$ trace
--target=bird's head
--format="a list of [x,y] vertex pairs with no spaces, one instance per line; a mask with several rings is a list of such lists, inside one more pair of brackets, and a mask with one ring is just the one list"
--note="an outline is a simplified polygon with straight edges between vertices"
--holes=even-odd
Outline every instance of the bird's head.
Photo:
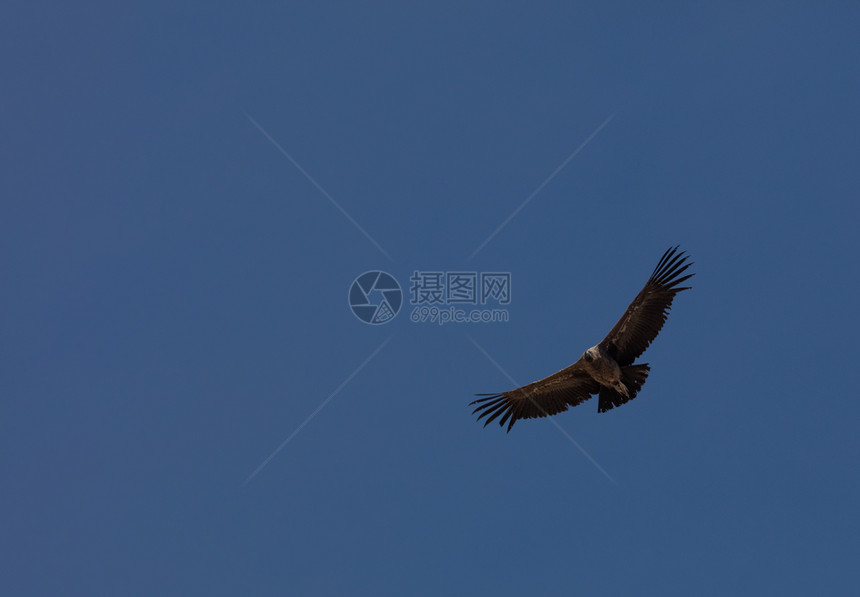
[[598,357],[597,352],[595,347],[587,349],[583,355],[583,359],[588,362],[593,362]]

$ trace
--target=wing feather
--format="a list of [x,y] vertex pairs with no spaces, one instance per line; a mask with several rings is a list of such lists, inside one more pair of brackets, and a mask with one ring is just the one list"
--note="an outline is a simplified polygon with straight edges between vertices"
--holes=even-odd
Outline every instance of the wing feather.
[[677,293],[690,288],[678,286],[695,274],[682,275],[692,264],[683,251],[679,252],[677,246],[666,251],[660,260],[648,281],[600,345],[623,367],[629,365],[645,351],[661,330],[666,320],[674,298]]
[[503,428],[506,422],[508,432],[517,420],[531,418],[538,418],[557,414],[579,404],[599,392],[600,385],[591,378],[577,360],[573,365],[543,379],[514,390],[497,394],[477,394],[482,397],[470,403],[477,406],[472,414],[479,413],[478,421],[487,416],[484,426],[501,416],[499,423]]

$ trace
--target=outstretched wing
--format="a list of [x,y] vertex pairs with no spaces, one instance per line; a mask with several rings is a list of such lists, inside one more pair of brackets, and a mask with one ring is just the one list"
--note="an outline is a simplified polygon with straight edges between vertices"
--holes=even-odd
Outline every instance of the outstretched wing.
[[478,420],[487,417],[484,427],[501,415],[499,423],[503,427],[508,421],[508,432],[518,419],[538,418],[557,414],[588,399],[599,391],[600,386],[585,371],[578,361],[572,365],[548,377],[511,391],[498,394],[478,394],[485,397],[471,402],[478,405],[472,413],[480,413]]
[[685,252],[677,252],[678,246],[666,251],[645,286],[631,303],[624,314],[600,344],[622,367],[630,364],[643,353],[659,333],[667,318],[671,305],[676,294],[689,288],[677,286],[695,274],[681,275],[693,263],[688,263]]

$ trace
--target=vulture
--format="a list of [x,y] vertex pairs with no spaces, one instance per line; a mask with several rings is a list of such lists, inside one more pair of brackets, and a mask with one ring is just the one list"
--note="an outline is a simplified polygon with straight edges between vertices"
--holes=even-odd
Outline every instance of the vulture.
[[485,426],[499,417],[500,426],[507,424],[508,433],[517,420],[555,415],[598,395],[598,412],[602,413],[634,399],[646,381],[650,368],[647,363],[634,364],[635,360],[647,349],[663,327],[676,294],[691,287],[680,285],[695,274],[682,275],[690,266],[686,254],[675,246],[665,252],[644,287],[630,304],[621,318],[600,343],[586,350],[575,363],[543,379],[507,392],[494,394],[476,394],[480,397],[469,405],[477,405],[472,414],[479,413],[478,420],[486,417]]

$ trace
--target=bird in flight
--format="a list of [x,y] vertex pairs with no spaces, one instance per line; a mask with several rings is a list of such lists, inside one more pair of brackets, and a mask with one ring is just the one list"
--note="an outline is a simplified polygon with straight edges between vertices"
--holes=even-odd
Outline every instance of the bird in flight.
[[481,398],[472,402],[476,407],[472,414],[479,413],[478,420],[487,417],[484,427],[501,415],[500,426],[507,424],[508,433],[517,420],[555,415],[588,400],[594,393],[599,395],[598,412],[605,412],[635,398],[645,382],[651,367],[646,363],[633,364],[657,336],[665,322],[676,294],[691,287],[678,286],[695,274],[681,275],[692,265],[683,251],[679,253],[677,245],[665,252],[648,281],[606,337],[598,344],[588,349],[575,363],[543,379],[507,392],[495,394],[478,394]]

